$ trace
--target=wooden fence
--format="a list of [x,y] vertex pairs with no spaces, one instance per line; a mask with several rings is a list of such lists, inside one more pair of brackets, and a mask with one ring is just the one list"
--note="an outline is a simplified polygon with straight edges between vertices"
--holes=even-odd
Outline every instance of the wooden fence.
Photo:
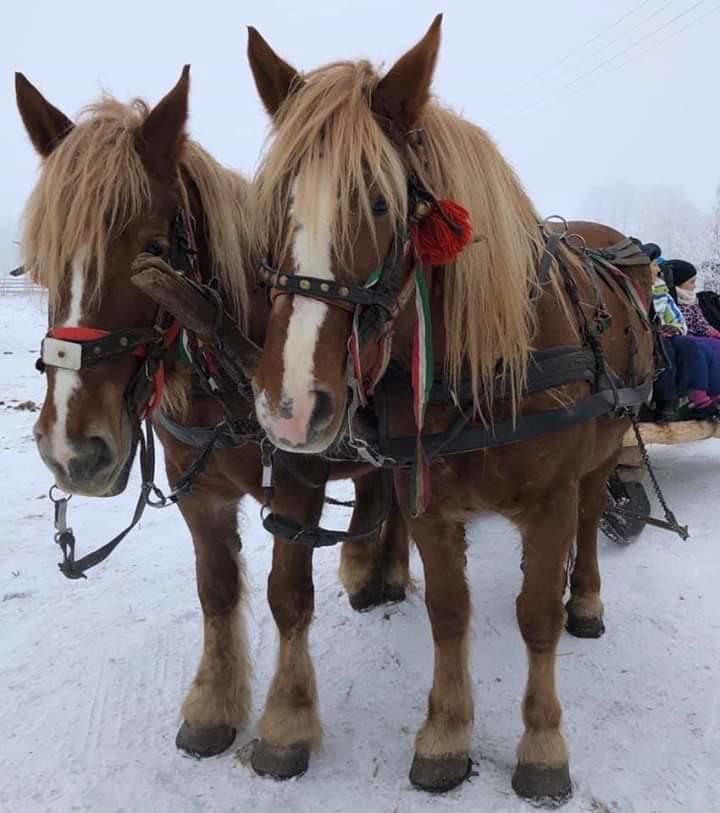
[[36,294],[42,291],[41,287],[33,284],[24,275],[14,276],[10,273],[5,274],[0,274],[0,295],[11,294]]

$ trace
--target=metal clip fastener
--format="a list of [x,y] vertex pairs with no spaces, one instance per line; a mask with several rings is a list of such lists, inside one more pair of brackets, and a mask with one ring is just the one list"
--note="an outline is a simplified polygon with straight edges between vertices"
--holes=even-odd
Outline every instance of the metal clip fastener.
[[67,506],[73,494],[61,497],[56,497],[55,492],[59,490],[55,484],[50,488],[48,496],[54,505],[54,526],[58,534],[73,530],[67,526]]
[[261,440],[260,447],[262,471],[261,485],[263,492],[263,511],[270,508],[273,495],[273,469],[272,458],[275,450],[270,441],[266,437]]
[[54,526],[56,530],[54,541],[61,549],[64,561],[57,566],[65,576],[71,579],[86,578],[84,573],[75,571],[75,546],[76,542],[72,528],[67,525],[67,507],[72,495],[60,497],[54,496],[58,486],[54,485],[50,488],[48,496],[54,505]]

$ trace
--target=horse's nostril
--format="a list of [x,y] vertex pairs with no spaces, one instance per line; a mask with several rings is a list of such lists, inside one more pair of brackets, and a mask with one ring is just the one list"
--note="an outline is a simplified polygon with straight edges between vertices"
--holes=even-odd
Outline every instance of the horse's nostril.
[[84,440],[81,444],[76,444],[80,453],[68,462],[68,472],[72,480],[82,481],[91,479],[99,472],[112,463],[112,454],[109,446],[103,438],[97,436],[93,436]]
[[335,414],[335,400],[333,395],[323,390],[314,390],[315,402],[310,423],[312,429],[316,432],[320,432],[327,428],[333,421]]
[[102,437],[96,436],[91,436],[88,440],[89,450],[89,456],[94,459],[96,468],[99,469],[109,465],[112,461],[112,457],[109,445]]

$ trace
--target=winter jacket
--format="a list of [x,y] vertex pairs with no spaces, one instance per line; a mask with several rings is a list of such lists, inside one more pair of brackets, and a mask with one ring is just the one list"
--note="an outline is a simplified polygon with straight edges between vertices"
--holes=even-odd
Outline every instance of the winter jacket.
[[704,316],[709,323],[720,331],[720,296],[716,293],[712,291],[702,291],[698,293],[698,300]]
[[662,332],[668,335],[676,334],[685,335],[688,333],[688,328],[682,313],[675,301],[670,294],[668,286],[663,280],[658,278],[653,285],[652,294],[652,298],[654,309],[660,324]]
[[713,327],[706,319],[699,303],[693,304],[679,304],[679,308],[684,318],[687,325],[687,331],[690,335],[703,337],[720,338],[720,332]]

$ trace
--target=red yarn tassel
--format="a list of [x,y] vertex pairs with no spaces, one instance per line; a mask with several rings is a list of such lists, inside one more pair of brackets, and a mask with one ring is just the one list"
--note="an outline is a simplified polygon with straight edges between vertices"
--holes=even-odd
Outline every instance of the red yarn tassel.
[[433,203],[430,213],[412,226],[412,236],[416,254],[423,265],[443,265],[453,263],[462,251],[473,239],[473,231],[469,212],[452,200],[441,200]]

